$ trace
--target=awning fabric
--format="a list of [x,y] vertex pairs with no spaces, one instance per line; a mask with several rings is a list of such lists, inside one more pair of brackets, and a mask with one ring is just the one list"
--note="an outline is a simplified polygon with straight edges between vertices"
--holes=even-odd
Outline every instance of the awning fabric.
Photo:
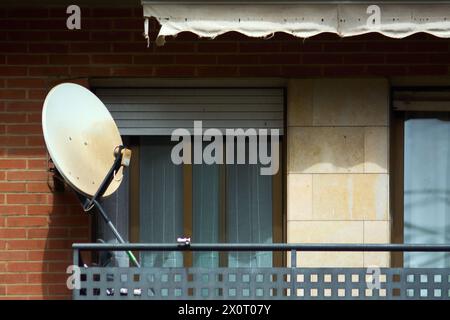
[[[239,32],[250,37],[269,37],[276,32],[283,32],[302,38],[307,38],[325,32],[335,33],[342,37],[348,37],[373,32],[377,32],[392,38],[402,38],[420,32],[425,32],[439,37],[450,38],[450,4],[383,4],[379,5],[359,4],[297,4],[283,3],[279,4],[263,3],[208,3],[179,3],[143,2],[144,16],[148,18],[153,17],[162,25],[158,35],[157,43],[162,44],[165,36],[175,36],[181,32],[187,31],[195,33],[201,37],[212,38],[224,33],[231,31]],[[146,34],[148,39],[148,19],[146,25]]]

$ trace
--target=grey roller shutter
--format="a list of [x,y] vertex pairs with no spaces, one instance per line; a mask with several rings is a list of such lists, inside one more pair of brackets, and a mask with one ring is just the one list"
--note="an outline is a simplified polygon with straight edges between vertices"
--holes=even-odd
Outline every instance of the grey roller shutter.
[[96,94],[105,104],[110,111],[117,124],[122,135],[170,135],[175,128],[186,128],[191,130],[193,126],[193,121],[201,120],[204,128],[217,128],[222,130],[228,128],[278,128],[282,134],[283,122],[283,114],[284,94],[282,88],[137,88],[129,89],[104,88],[96,90]]

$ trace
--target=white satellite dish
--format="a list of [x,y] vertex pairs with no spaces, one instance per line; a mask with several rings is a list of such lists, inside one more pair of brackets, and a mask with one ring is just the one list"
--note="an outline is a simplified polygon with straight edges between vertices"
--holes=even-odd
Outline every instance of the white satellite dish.
[[[131,151],[123,147],[121,137],[117,127],[110,113],[101,101],[89,90],[79,85],[72,83],[63,83],[52,88],[45,98],[42,115],[42,123],[45,142],[50,156],[58,171],[64,179],[77,193],[82,203],[84,210],[88,211],[95,206],[120,243],[125,243],[120,235],[97,199],[108,196],[115,192],[120,185],[123,175],[123,166],[129,166]],[[128,250],[129,258],[138,266],[140,266],[133,254]]]
[[[111,115],[100,99],[87,89],[74,83],[64,83],[54,87],[48,94],[45,100],[42,115],[42,121],[44,137],[49,154],[57,169],[71,187],[88,196],[94,196],[99,187],[115,160],[114,149],[123,143],[117,127]],[[119,186],[122,179],[122,170],[120,169],[102,196],[110,196]]]

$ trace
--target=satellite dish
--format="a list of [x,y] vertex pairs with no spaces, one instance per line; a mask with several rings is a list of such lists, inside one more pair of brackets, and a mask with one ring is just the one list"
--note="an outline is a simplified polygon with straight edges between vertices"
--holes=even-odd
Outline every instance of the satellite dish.
[[[89,211],[95,206],[107,225],[121,244],[125,242],[107,215],[98,199],[110,195],[115,192],[120,185],[123,175],[123,166],[128,166],[130,162],[131,152],[122,145],[122,140],[117,127],[111,115],[101,101],[89,90],[79,85],[71,83],[63,83],[52,88],[45,98],[42,115],[42,123],[45,142],[51,158],[56,168],[63,178],[77,193],[85,211]],[[140,267],[139,263],[131,251],[126,252],[135,266]]]
[[[94,196],[99,188],[115,160],[115,150],[118,146],[122,146],[122,140],[117,127],[111,115],[100,99],[87,89],[77,84],[71,83],[63,83],[52,88],[45,99],[42,114],[42,123],[45,142],[50,156],[59,172],[69,185],[77,191],[87,196]],[[101,196],[107,197],[116,191],[122,180],[122,168],[121,166],[107,188]]]

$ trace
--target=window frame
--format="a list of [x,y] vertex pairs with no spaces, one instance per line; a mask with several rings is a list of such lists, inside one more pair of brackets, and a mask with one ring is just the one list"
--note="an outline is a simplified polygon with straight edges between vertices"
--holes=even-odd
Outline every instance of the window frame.
[[[412,92],[425,92],[430,93],[447,91],[450,95],[450,87],[392,87],[390,97],[391,106],[390,107],[390,130],[389,128],[390,142],[389,150],[390,184],[391,230],[391,243],[404,244],[404,164],[405,160],[404,149],[404,139],[405,121],[416,116],[421,116],[438,117],[446,114],[450,119],[450,101],[448,101],[448,110],[435,110],[435,101],[431,99],[429,101],[423,100],[424,107],[418,108],[415,106],[408,110],[395,110],[395,93],[407,91]],[[391,252],[391,267],[400,268],[404,267],[404,256],[403,252]]]

